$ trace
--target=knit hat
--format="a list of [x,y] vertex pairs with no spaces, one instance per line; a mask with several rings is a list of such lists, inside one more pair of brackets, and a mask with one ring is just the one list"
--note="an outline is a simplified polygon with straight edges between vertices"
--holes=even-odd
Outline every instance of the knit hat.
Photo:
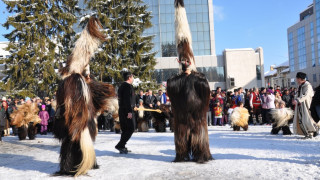
[[42,105],[41,108],[44,109],[46,108],[46,105]]
[[25,100],[26,101],[31,100],[30,97],[26,97]]
[[273,92],[273,90],[269,89],[268,88],[267,93],[268,93],[272,94]]
[[5,96],[4,98],[3,96],[2,101],[6,101],[7,100]]

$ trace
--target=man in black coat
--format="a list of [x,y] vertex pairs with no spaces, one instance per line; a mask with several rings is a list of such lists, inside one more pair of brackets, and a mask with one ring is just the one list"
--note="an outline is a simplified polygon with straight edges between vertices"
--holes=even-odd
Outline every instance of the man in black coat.
[[145,96],[145,98],[144,102],[145,106],[151,109],[153,109],[157,102],[157,99],[153,94],[152,90],[149,90],[148,92],[148,96]]
[[114,147],[122,154],[127,154],[129,151],[125,146],[127,142],[131,137],[133,133],[135,128],[134,117],[133,109],[135,106],[135,97],[134,90],[132,85],[133,81],[133,75],[129,72],[124,72],[123,76],[125,81],[121,85],[118,90],[119,108],[119,114],[120,124],[122,132],[121,137],[119,143]]
[[284,92],[284,96],[283,94],[282,99],[285,103],[287,108],[291,108],[292,105],[291,104],[292,100],[288,90],[285,90]]
[[145,98],[143,90],[140,90],[138,95],[136,97],[136,105],[139,106],[139,101],[142,100],[143,100],[144,102]]
[[[7,116],[7,111],[1,103],[0,105],[0,141],[2,141],[2,136],[3,136],[2,132],[3,132],[5,128],[8,115]],[[3,103],[3,101],[0,102]]]
[[[146,108],[150,109],[154,109],[156,105],[157,101],[157,98],[153,95],[152,90],[149,90],[148,92],[148,96],[145,96],[144,105]],[[149,123],[149,127],[153,126],[152,125],[152,116],[151,112],[145,112],[146,119],[147,119]]]

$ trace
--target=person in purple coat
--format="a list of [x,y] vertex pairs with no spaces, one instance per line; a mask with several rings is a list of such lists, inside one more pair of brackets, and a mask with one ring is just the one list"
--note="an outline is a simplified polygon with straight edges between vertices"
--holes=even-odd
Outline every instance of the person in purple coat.
[[47,131],[48,121],[50,117],[47,111],[46,110],[46,106],[44,105],[41,106],[42,111],[39,114],[39,116],[41,120],[41,133],[42,135],[46,135],[47,133]]

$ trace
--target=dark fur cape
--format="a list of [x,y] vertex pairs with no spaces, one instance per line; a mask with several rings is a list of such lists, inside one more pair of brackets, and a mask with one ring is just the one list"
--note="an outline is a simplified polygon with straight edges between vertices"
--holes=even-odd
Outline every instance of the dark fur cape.
[[200,163],[213,159],[210,152],[209,145],[208,133],[206,117],[206,113],[208,109],[210,90],[208,82],[206,78],[202,73],[193,72],[189,75],[184,73],[171,77],[167,82],[167,93],[170,98],[172,110],[174,118],[174,135],[176,150],[176,155],[175,162],[184,161],[189,161],[191,159]]

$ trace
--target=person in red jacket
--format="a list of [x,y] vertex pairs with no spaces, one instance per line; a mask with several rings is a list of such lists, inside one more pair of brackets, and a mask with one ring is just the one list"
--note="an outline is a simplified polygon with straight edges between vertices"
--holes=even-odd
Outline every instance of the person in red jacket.
[[252,115],[254,125],[258,124],[257,123],[257,118],[259,122],[261,125],[262,123],[261,106],[261,101],[259,93],[259,89],[258,88],[254,88],[253,92],[251,94],[250,100],[250,104]]

